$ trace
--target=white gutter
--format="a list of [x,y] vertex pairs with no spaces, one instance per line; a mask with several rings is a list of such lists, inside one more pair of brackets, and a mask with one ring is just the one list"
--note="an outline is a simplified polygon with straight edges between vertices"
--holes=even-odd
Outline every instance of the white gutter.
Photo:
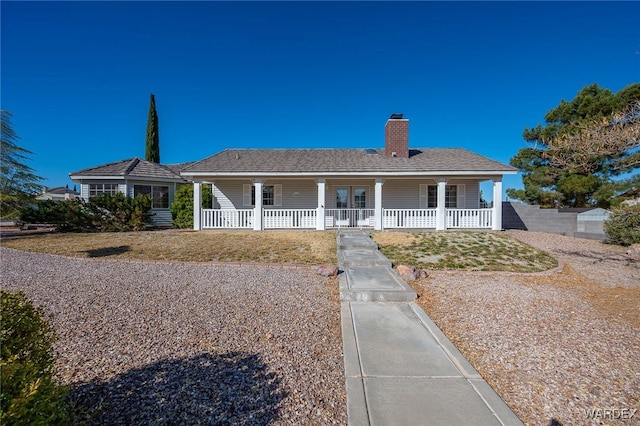
[[418,172],[414,171],[392,172],[357,172],[353,173],[345,172],[229,172],[225,173],[207,172],[199,172],[181,173],[181,176],[192,179],[198,177],[252,177],[261,176],[268,177],[311,177],[326,176],[353,177],[357,176],[368,177],[385,177],[390,178],[398,176],[492,176],[510,174],[518,174],[517,170],[512,171],[448,171]]

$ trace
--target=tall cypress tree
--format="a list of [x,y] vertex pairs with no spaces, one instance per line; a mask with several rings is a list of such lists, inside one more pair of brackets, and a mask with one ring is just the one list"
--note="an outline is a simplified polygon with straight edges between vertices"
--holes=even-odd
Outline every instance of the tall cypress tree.
[[150,94],[150,103],[146,135],[146,145],[145,160],[155,163],[160,163],[159,135],[158,122],[158,118],[156,110],[154,94]]

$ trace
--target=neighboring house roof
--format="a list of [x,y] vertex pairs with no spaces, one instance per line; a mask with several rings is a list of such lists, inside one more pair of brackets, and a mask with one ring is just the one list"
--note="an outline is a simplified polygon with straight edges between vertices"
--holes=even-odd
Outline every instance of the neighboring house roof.
[[53,188],[43,188],[43,192],[37,196],[36,195],[36,200],[57,200],[72,199],[80,195],[80,193],[67,187],[55,187]]
[[135,157],[128,159],[110,163],[93,167],[70,173],[71,179],[102,179],[125,178],[135,178],[165,180],[184,180],[179,174],[183,167],[191,163],[178,164],[172,165],[162,165],[144,160]]
[[53,188],[46,188],[43,192],[43,193],[59,195],[71,194],[76,195],[80,195],[80,193],[71,189],[67,187],[55,187]]
[[357,174],[368,173],[377,175],[390,174],[482,174],[515,174],[517,169],[464,149],[456,148],[426,148],[422,149],[410,149],[409,158],[389,158],[384,155],[384,149],[228,149],[185,167],[180,174],[184,176],[204,175],[213,176],[289,174],[293,175],[308,174]]

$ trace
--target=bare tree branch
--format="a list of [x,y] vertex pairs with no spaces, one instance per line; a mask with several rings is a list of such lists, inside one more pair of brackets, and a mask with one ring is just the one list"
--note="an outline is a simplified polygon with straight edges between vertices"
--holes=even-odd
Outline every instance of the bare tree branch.
[[546,141],[548,148],[544,154],[553,166],[560,167],[571,173],[588,174],[594,173],[600,169],[603,161],[607,162],[611,173],[614,174],[630,170],[640,166],[640,156],[630,155],[632,150],[640,147],[640,102],[634,102],[625,110],[608,118],[602,118],[586,122],[572,123],[571,130]]

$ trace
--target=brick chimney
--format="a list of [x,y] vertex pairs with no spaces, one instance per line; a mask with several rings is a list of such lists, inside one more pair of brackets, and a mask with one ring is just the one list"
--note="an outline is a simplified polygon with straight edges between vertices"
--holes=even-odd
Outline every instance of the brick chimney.
[[403,114],[392,114],[385,126],[385,157],[409,158],[408,135],[409,120],[403,118]]

